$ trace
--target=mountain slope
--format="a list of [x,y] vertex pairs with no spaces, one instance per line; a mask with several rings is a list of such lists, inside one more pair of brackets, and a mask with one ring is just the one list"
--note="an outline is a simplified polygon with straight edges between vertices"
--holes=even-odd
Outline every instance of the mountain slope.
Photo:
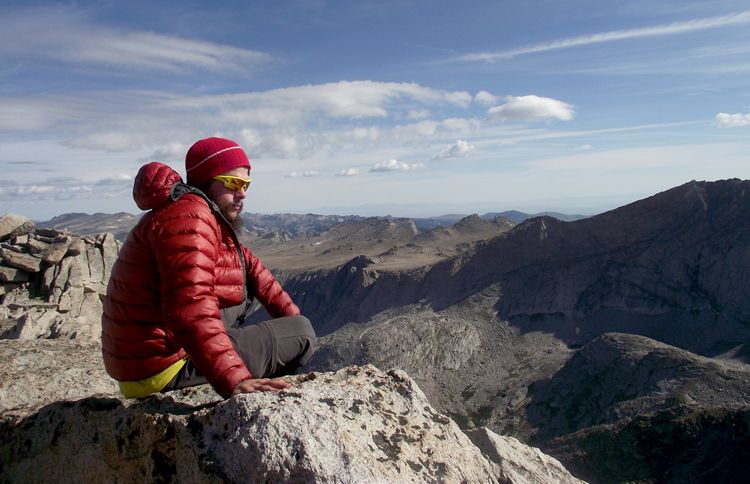
[[580,345],[605,332],[618,331],[641,334],[703,354],[717,354],[748,340],[750,320],[750,288],[746,275],[750,267],[750,181],[730,180],[715,182],[692,182],[609,212],[576,222],[563,222],[547,217],[533,219],[453,257],[430,266],[401,271],[380,267],[376,259],[352,261],[333,269],[307,273],[288,279],[286,287],[324,333],[351,321],[362,321],[388,308],[422,302],[439,311],[485,289],[494,288],[498,295],[495,308],[498,316],[527,331],[550,331],[571,344]]

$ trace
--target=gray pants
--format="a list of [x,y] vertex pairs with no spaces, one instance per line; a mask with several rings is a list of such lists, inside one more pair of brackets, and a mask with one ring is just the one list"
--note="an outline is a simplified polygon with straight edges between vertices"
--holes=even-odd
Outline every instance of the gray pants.
[[[249,317],[249,304],[245,304],[221,310],[222,318],[229,337],[234,347],[254,378],[271,378],[291,374],[298,368],[308,363],[315,350],[316,344],[316,335],[309,320],[303,316],[291,316],[279,318],[255,324],[243,324]],[[180,372],[161,390],[164,392],[208,383],[189,357]]]

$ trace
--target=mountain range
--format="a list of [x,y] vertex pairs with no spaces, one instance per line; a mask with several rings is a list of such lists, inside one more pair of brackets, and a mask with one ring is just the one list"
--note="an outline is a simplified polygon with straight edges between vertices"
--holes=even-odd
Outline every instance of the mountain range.
[[[467,214],[449,214],[433,217],[411,218],[397,217],[366,217],[355,215],[333,215],[280,213],[270,214],[249,213],[243,215],[244,227],[253,239],[270,239],[275,241],[314,237],[340,224],[358,222],[368,218],[376,218],[412,220],[418,230],[427,230],[438,227],[448,227],[469,215]],[[140,216],[123,212],[113,214],[99,213],[90,214],[84,213],[69,213],[56,216],[49,220],[36,222],[37,227],[65,230],[81,235],[93,235],[105,232],[113,232],[117,239],[123,241],[132,227],[138,222]],[[571,215],[554,212],[545,212],[533,214],[512,210],[511,211],[486,213],[480,216],[486,220],[492,220],[498,217],[504,218],[516,224],[533,217],[548,215],[564,221],[578,220],[588,217],[583,215]]]
[[[737,481],[748,469],[750,372],[750,181],[732,179],[713,182],[693,181],[596,216],[568,221],[546,215],[521,220],[508,213],[421,219],[303,215],[246,216],[247,232],[241,237],[278,277],[318,331],[320,348],[311,366],[326,372],[352,364],[371,363],[381,368],[399,367],[413,377],[433,405],[468,430],[484,426],[538,446],[559,459],[575,475],[594,482],[676,482]],[[118,214],[125,226],[129,219]]]
[[[711,435],[743,416],[750,397],[750,380],[746,375],[750,337],[750,203],[750,181],[728,180],[716,182],[692,182],[585,220],[565,222],[549,217],[534,218],[464,248],[449,257],[414,267],[390,267],[377,257],[359,255],[334,268],[300,271],[287,277],[285,285],[322,334],[318,366],[331,369],[351,361],[401,367],[414,376],[433,403],[468,428],[485,425],[535,444],[559,458],[575,474],[593,481],[664,479],[679,468],[706,477],[705,460],[728,458],[733,469],[742,465],[742,452],[727,453],[701,445],[682,454],[701,457],[692,464],[669,465],[649,448],[646,428],[639,434],[635,418],[658,420],[667,440],[682,435],[684,414],[694,415],[701,432]],[[632,449],[590,444],[591,440],[616,442],[625,433],[645,446],[637,465]],[[555,415],[565,416],[566,425],[554,430],[551,409],[542,410],[553,395],[568,395]],[[614,360],[620,369],[594,389],[586,375],[597,375]],[[590,354],[587,372],[567,370],[583,354]],[[747,444],[747,434],[721,437],[731,447]],[[730,378],[707,378],[722,367],[741,369]],[[602,395],[599,406],[577,409],[574,402],[588,402],[593,395]],[[725,416],[722,424],[702,419],[713,411]],[[641,335],[637,338],[604,337],[612,334]],[[665,351],[675,353],[671,358],[654,358]]]

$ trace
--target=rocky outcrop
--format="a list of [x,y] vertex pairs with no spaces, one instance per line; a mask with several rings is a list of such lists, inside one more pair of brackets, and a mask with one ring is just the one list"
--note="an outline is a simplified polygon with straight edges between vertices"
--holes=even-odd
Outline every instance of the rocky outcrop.
[[98,340],[100,336],[101,298],[106,292],[106,286],[120,246],[111,233],[82,237],[54,229],[34,228],[32,221],[11,214],[0,217],[0,226],[9,228],[4,230],[6,241],[0,244],[0,338],[23,339],[50,338],[69,338]]
[[546,455],[537,448],[526,445],[512,437],[500,436],[485,427],[471,431],[467,434],[472,441],[495,466],[499,467],[498,473],[505,476],[507,481],[515,483],[528,482],[532,483],[553,482],[570,482],[569,471],[563,467],[558,460]]
[[125,401],[110,397],[91,397],[75,402],[53,403],[29,415],[8,413],[0,420],[2,473],[5,482],[157,481],[200,482],[515,482],[578,482],[558,462],[511,439],[505,439],[485,429],[473,438],[482,444],[478,447],[447,417],[436,412],[413,381],[402,371],[382,372],[371,366],[346,368],[335,373],[298,376],[292,388],[276,393],[244,394],[223,402],[203,387],[137,401]]
[[397,316],[377,320],[368,325],[350,325],[332,334],[319,338],[318,342],[319,348],[315,358],[311,364],[317,369],[328,370],[345,366],[351,362],[363,363],[368,362],[380,367],[391,365],[404,369],[420,383],[438,379],[447,372],[462,371],[465,375],[472,371],[467,365],[474,354],[482,345],[482,337],[476,327],[460,319],[426,312],[410,313],[403,313]]

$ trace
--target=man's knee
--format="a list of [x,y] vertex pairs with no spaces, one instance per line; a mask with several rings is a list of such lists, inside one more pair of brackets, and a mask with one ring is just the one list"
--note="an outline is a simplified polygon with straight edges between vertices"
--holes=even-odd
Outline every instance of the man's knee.
[[296,317],[299,330],[299,334],[307,338],[313,342],[315,342],[317,337],[313,327],[309,319],[304,316],[300,315]]
[[313,326],[307,317],[299,315],[295,317],[295,322],[298,326],[298,334],[302,343],[302,349],[300,357],[300,364],[305,365],[310,359],[316,350],[317,344],[317,338]]

